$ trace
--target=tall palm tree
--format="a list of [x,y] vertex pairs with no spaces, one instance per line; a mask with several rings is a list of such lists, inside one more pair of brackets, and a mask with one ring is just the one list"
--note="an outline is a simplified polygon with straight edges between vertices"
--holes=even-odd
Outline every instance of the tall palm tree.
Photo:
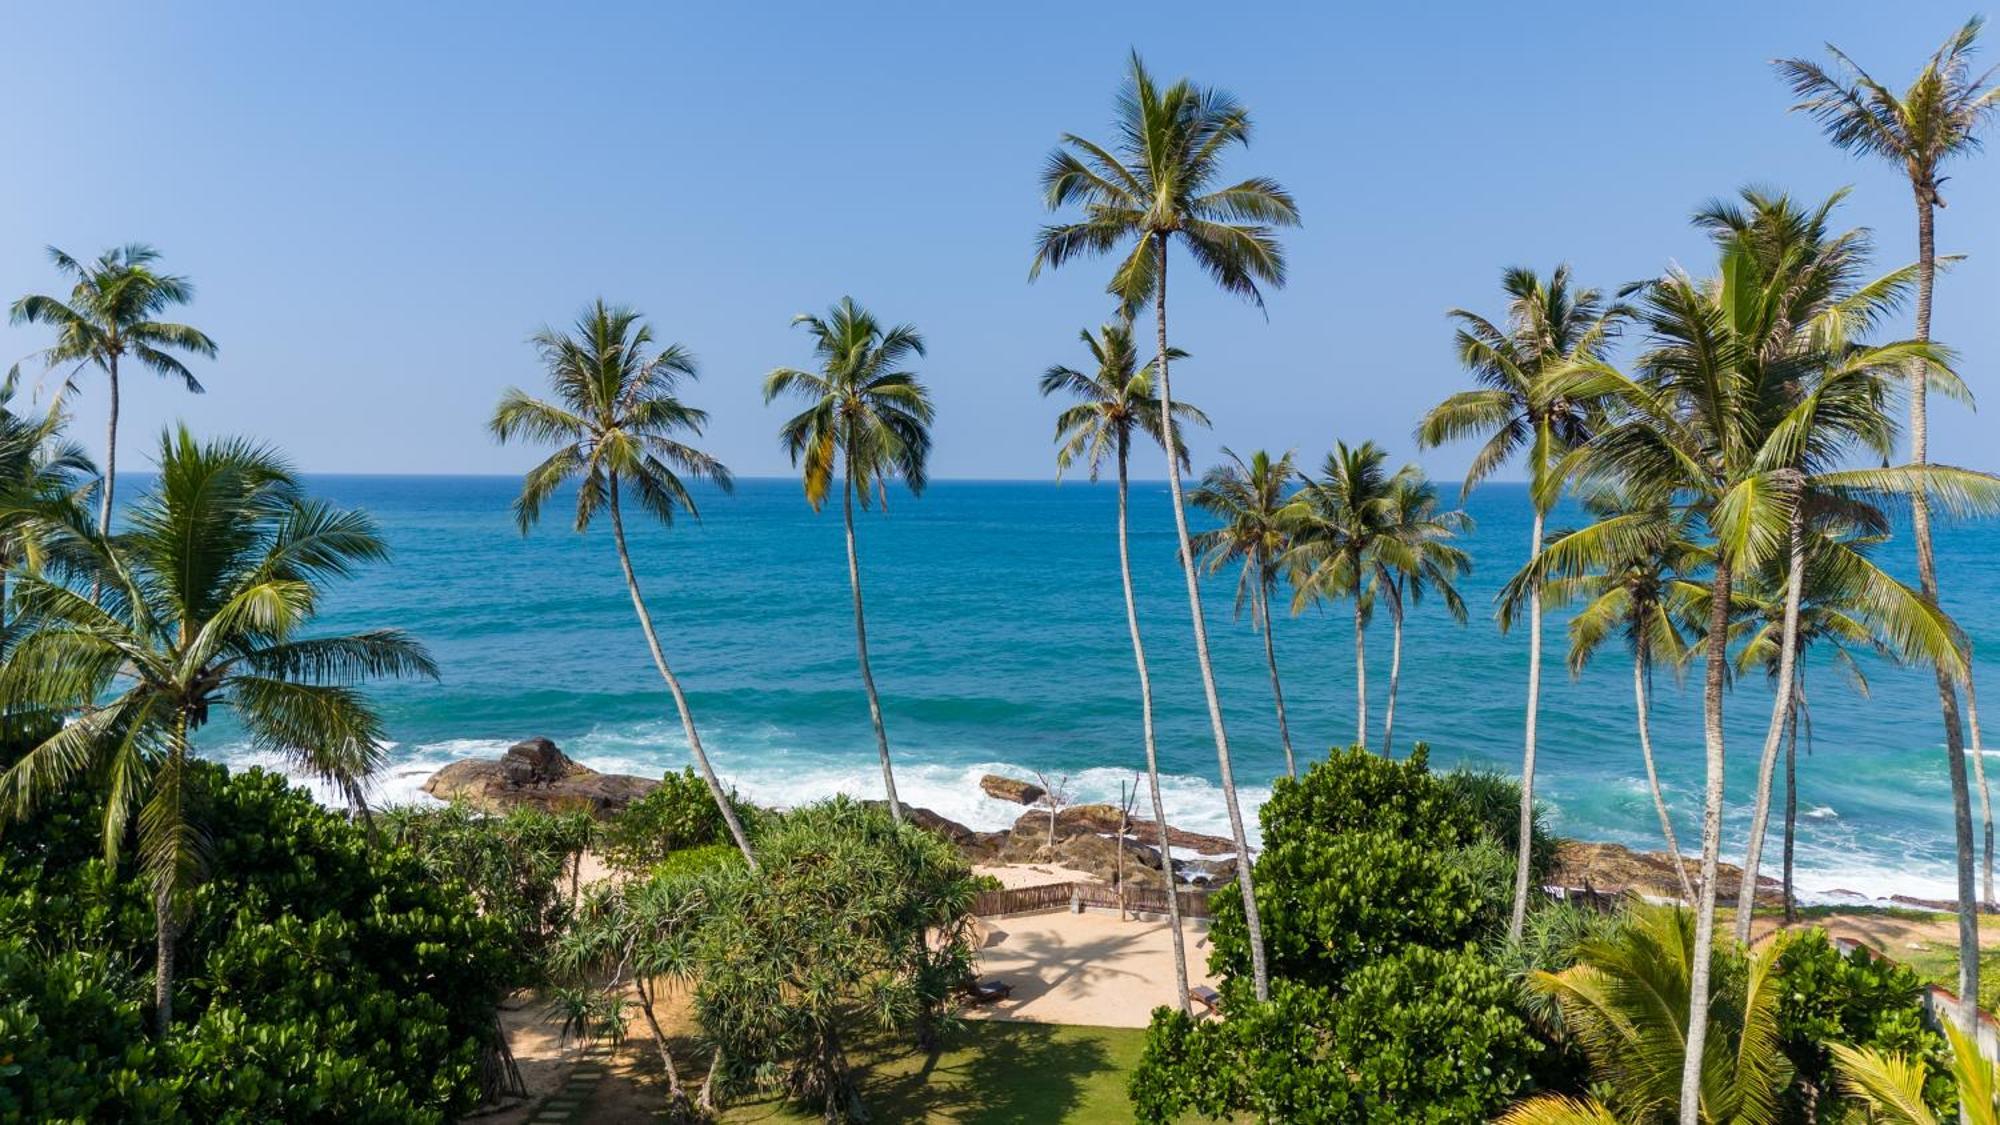
[[708,415],[680,399],[681,382],[699,377],[694,355],[677,343],[653,351],[654,333],[635,309],[608,305],[600,298],[581,312],[569,333],[546,327],[532,338],[554,398],[540,400],[515,387],[505,391],[489,422],[489,430],[502,444],[517,438],[557,447],[551,455],[527,473],[514,507],[517,524],[524,535],[538,522],[543,507],[561,487],[575,487],[574,530],[584,533],[600,510],[608,512],[618,561],[650,655],[675,704],[693,758],[735,842],[753,870],[757,863],[732,803],[710,764],[680,681],[669,664],[643,596],[628,549],[621,504],[624,486],[630,486],[643,510],[668,526],[680,511],[699,519],[699,511],[683,477],[710,481],[728,491],[732,478],[720,461],[688,444],[686,437],[700,435]]
[[[1642,319],[1652,341],[1632,379],[1599,360],[1578,364],[1560,380],[1565,394],[1603,396],[1614,403],[1612,421],[1568,461],[1586,487],[1621,483],[1644,500],[1685,503],[1713,538],[1704,679],[1705,782],[1701,866],[1697,903],[1695,977],[1689,1021],[1689,1057],[1698,1057],[1706,1038],[1724,777],[1722,707],[1734,582],[1796,546],[1794,514],[1809,489],[1837,497],[1926,488],[1932,498],[1967,510],[1981,505],[1989,477],[1941,467],[1820,471],[1846,453],[1880,446],[1881,413],[1865,406],[1884,373],[1925,358],[1939,383],[1950,377],[1938,349],[1914,340],[1873,347],[1847,343],[1842,334],[1795,322],[1786,298],[1801,283],[1798,254],[1765,254],[1764,231],[1748,229],[1721,236],[1720,270],[1713,281],[1698,281],[1677,269],[1646,287]],[[1680,1111],[1683,1125],[1694,1125],[1699,1111],[1699,1068],[1686,1067]],[[1839,315],[1866,322],[1859,298]],[[1791,689],[1787,674],[1778,683],[1781,698]]]
[[127,355],[162,376],[179,380],[191,393],[202,393],[203,386],[175,352],[213,358],[217,347],[207,335],[188,325],[156,320],[163,311],[190,302],[194,286],[183,276],[160,273],[153,268],[159,253],[148,245],[133,243],[107,251],[86,265],[51,245],[47,253],[59,271],[75,280],[68,299],[38,294],[25,295],[13,303],[10,316],[16,324],[45,324],[55,327],[58,339],[42,353],[50,366],[73,365],[64,388],[74,387],[78,372],[90,365],[105,373],[109,395],[107,432],[100,497],[99,531],[108,535],[114,501],[121,362]]
[[1470,555],[1450,541],[1473,528],[1472,517],[1459,510],[1439,511],[1436,488],[1413,463],[1391,478],[1388,525],[1376,548],[1375,584],[1386,594],[1392,623],[1392,651],[1383,732],[1383,755],[1392,753],[1393,733],[1402,661],[1404,624],[1407,608],[1419,605],[1427,592],[1435,590],[1454,619],[1462,625],[1467,621],[1467,610],[1455,582],[1472,568]]
[[1240,617],[1247,599],[1255,628],[1262,633],[1280,737],[1289,776],[1298,777],[1276,657],[1269,603],[1277,584],[1284,555],[1290,548],[1290,534],[1282,511],[1290,501],[1286,493],[1297,474],[1291,450],[1274,461],[1268,451],[1256,450],[1247,462],[1225,446],[1222,451],[1228,462],[1210,469],[1190,498],[1194,504],[1222,521],[1221,527],[1196,535],[1191,542],[1210,573],[1241,564],[1234,610]]
[[[1081,207],[1081,219],[1045,226],[1039,234],[1030,279],[1044,268],[1059,268],[1075,256],[1098,256],[1129,245],[1107,288],[1129,314],[1151,300],[1155,314],[1157,368],[1166,448],[1175,449],[1167,318],[1167,271],[1170,245],[1177,242],[1197,267],[1225,290],[1262,305],[1259,283],[1282,286],[1285,276],[1284,256],[1274,231],[1298,224],[1298,211],[1289,193],[1270,178],[1252,177],[1232,184],[1220,182],[1220,160],[1231,147],[1248,145],[1252,131],[1247,109],[1229,94],[1182,79],[1161,89],[1134,51],[1116,109],[1117,141],[1110,147],[1067,133],[1041,173],[1047,208]],[[1168,481],[1196,648],[1232,835],[1240,854],[1250,853],[1233,777],[1226,729],[1214,676],[1178,465],[1170,458]],[[1240,871],[1252,957],[1255,996],[1264,1001],[1269,993],[1260,918],[1247,862]]]
[[1353,608],[1357,706],[1355,746],[1366,746],[1368,739],[1365,636],[1372,609],[1378,545],[1387,537],[1393,516],[1394,487],[1386,466],[1387,452],[1370,440],[1352,448],[1338,440],[1322,466],[1321,476],[1308,478],[1284,511],[1284,522],[1294,542],[1287,559],[1296,610],[1321,599],[1348,598]]
[[886,328],[850,297],[843,297],[824,318],[801,314],[792,323],[808,326],[819,368],[816,372],[782,367],[768,374],[763,387],[766,403],[787,395],[807,400],[807,407],[784,423],[779,433],[794,466],[802,466],[804,491],[809,505],[817,512],[828,495],[836,470],[841,476],[846,549],[860,670],[876,738],[890,815],[898,821],[902,818],[881,706],[870,666],[854,520],[856,499],[865,511],[877,496],[887,508],[886,481],[899,477],[914,496],[926,487],[933,406],[917,375],[901,366],[924,353],[924,343],[914,326],[904,324]]
[[[1043,396],[1063,395],[1075,401],[1058,416],[1056,430],[1058,476],[1082,460],[1094,482],[1107,456],[1117,465],[1119,559],[1122,590],[1140,688],[1142,728],[1149,787],[1163,870],[1172,882],[1173,864],[1169,831],[1160,788],[1152,690],[1131,575],[1128,504],[1130,443],[1135,430],[1164,445],[1163,407],[1152,387],[1152,364],[1140,369],[1129,320],[1104,325],[1095,336],[1087,330],[1079,334],[1096,364],[1090,375],[1062,365],[1050,366],[1039,383]],[[1189,1010],[1186,954],[1177,893],[1167,897],[1179,1005],[1185,1015]],[[1177,402],[1173,410],[1186,423],[1207,426],[1207,417],[1187,402]],[[1175,460],[1184,467],[1189,461],[1184,442],[1176,445]],[[1175,359],[1184,355],[1176,349],[1169,352]]]
[[[1801,727],[1811,729],[1806,693],[1807,653],[1822,648],[1862,695],[1868,695],[1868,678],[1855,652],[1862,649],[1895,663],[1956,666],[1963,638],[1955,624],[1921,594],[1883,571],[1869,555],[1874,545],[1886,539],[1890,525],[1885,515],[1849,503],[1829,512],[1824,504],[1812,504],[1802,577],[1794,584],[1787,560],[1775,560],[1740,589],[1737,600],[1742,619],[1732,628],[1739,646],[1736,663],[1741,674],[1760,669],[1773,684],[1784,670],[1782,656],[1790,620],[1793,686],[1782,725],[1787,737],[1785,849],[1789,857],[1795,825],[1795,742]],[[1786,910],[1791,910],[1789,861],[1784,876]],[[1800,594],[1795,604],[1791,598],[1795,584]]]
[[[370,518],[306,498],[290,469],[272,451],[240,441],[197,442],[184,427],[162,436],[158,482],[133,508],[128,532],[105,538],[83,516],[53,517],[46,531],[62,569],[18,577],[14,601],[19,614],[0,679],[0,714],[41,717],[61,725],[0,776],[0,810],[21,819],[63,787],[84,783],[103,788],[105,854],[114,860],[136,819],[140,861],[152,880],[157,930],[155,1012],[161,1034],[171,1026],[177,911],[202,868],[204,827],[188,817],[194,738],[215,711],[227,709],[258,745],[281,755],[293,768],[334,784],[360,805],[365,781],[384,762],[382,723],[358,686],[381,677],[435,677],[435,667],[422,646],[396,630],[307,637],[326,586],[388,553]],[[104,595],[95,603],[79,590],[96,584]]]
[[1532,587],[1539,586],[1547,606],[1581,605],[1570,620],[1568,666],[1578,675],[1607,640],[1621,635],[1633,657],[1633,686],[1639,743],[1648,786],[1686,903],[1696,899],[1657,772],[1650,727],[1650,699],[1653,668],[1663,662],[1678,674],[1690,655],[1689,635],[1697,631],[1708,590],[1693,576],[1708,564],[1709,556],[1694,539],[1693,517],[1660,497],[1641,498],[1613,488],[1584,496],[1584,505],[1594,522],[1582,528],[1556,531],[1535,561],[1511,580],[1501,595],[1503,625],[1520,609]]
[[[1981,132],[2000,105],[2000,86],[1991,85],[1993,70],[1975,74],[1971,60],[1984,19],[1975,15],[1939,47],[1900,96],[1878,81],[1830,43],[1831,67],[1798,57],[1773,64],[1800,100],[1794,108],[1818,120],[1832,144],[1850,152],[1880,157],[1902,168],[1909,182],[1916,207],[1918,246],[1915,340],[1929,342],[1936,267],[1935,210],[1943,206],[1941,169],[1949,160],[1979,148]],[[1964,762],[1964,740],[1954,682],[1944,667],[1936,670],[1956,834],[1960,941],[1959,1022],[1970,1035],[1977,1019],[1978,928],[1971,807]],[[1911,498],[1920,590],[1935,603],[1939,597],[1927,499],[1919,489]],[[1910,370],[1910,460],[1920,466],[1928,461],[1927,374],[1921,361]]]
[[[1459,322],[1455,338],[1460,361],[1471,373],[1479,388],[1454,394],[1426,413],[1416,433],[1421,446],[1432,447],[1463,438],[1485,439],[1468,470],[1462,496],[1517,455],[1526,457],[1533,514],[1530,560],[1543,548],[1545,518],[1560,494],[1563,482],[1558,467],[1565,455],[1589,437],[1600,404],[1567,392],[1568,385],[1550,376],[1576,363],[1597,359],[1630,312],[1621,304],[1608,303],[1598,290],[1574,288],[1568,266],[1560,264],[1546,281],[1521,266],[1506,270],[1502,284],[1509,301],[1504,328],[1475,313],[1456,308],[1449,315]],[[1519,842],[1509,936],[1518,940],[1524,926],[1528,899],[1541,667],[1541,600],[1538,590],[1529,590],[1529,663],[1523,750]]]

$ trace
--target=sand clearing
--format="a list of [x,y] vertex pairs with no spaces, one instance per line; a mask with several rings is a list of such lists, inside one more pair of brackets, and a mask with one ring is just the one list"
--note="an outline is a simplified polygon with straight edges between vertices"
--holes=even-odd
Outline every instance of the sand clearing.
[[973,869],[976,875],[990,876],[998,880],[1004,889],[1010,890],[1072,882],[1101,882],[1096,876],[1087,872],[1051,864],[1041,865],[1017,864],[974,864]]
[[[1073,914],[1064,911],[991,919],[986,924],[988,936],[979,954],[979,979],[999,979],[1014,986],[1011,999],[969,1010],[969,1017],[1131,1028],[1146,1027],[1155,1006],[1176,1004],[1170,935],[1165,921],[1120,921],[1115,914],[1092,912]],[[1203,927],[1186,927],[1190,984],[1214,984],[1205,969],[1209,949]]]

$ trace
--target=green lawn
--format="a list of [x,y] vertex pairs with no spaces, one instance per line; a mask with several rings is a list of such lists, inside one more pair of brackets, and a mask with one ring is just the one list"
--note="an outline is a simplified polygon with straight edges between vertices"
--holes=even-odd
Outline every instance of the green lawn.
[[[1145,1031],[972,1020],[934,1057],[899,1047],[891,1051],[869,1049],[855,1053],[856,1064],[864,1069],[863,1098],[872,1119],[886,1122],[954,1122],[983,1125],[1063,1123],[1105,1125],[1133,1120],[1125,1083],[1140,1054]],[[743,1100],[734,1102],[721,1117],[728,1123],[816,1121],[818,1115],[804,1114],[773,1099]]]

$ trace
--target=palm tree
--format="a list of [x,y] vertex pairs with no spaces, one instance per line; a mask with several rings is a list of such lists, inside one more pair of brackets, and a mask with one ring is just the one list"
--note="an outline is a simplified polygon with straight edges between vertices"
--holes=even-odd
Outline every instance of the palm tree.
[[95,469],[86,453],[63,435],[67,420],[59,402],[38,418],[15,413],[12,402],[18,387],[18,367],[0,381],[0,627],[5,625],[7,583],[18,567],[38,568],[44,553],[43,537],[51,510],[80,505],[95,482]]
[[1609,638],[1622,635],[1633,658],[1633,682],[1639,744],[1649,789],[1686,903],[1696,899],[1656,769],[1650,726],[1651,672],[1661,661],[1678,674],[1691,653],[1687,635],[1699,629],[1699,607],[1707,598],[1707,589],[1691,576],[1707,566],[1708,554],[1695,542],[1692,516],[1658,497],[1644,498],[1613,488],[1584,496],[1584,507],[1595,521],[1584,528],[1556,531],[1535,561],[1512,579],[1501,595],[1503,628],[1525,601],[1531,588],[1540,587],[1546,605],[1560,607],[1582,603],[1569,622],[1569,669],[1577,676]]
[[1566,1123],[1651,1123],[1671,1119],[1685,1062],[1691,1062],[1701,1076],[1698,1115],[1700,1121],[1763,1125],[1779,1120],[1780,1098],[1792,1079],[1792,1067],[1783,1050],[1777,1021],[1783,981],[1777,969],[1788,942],[1767,942],[1747,957],[1737,948],[1728,952],[1742,969],[1728,976],[1734,993],[1721,1009],[1728,1017],[1714,1048],[1699,1052],[1686,1041],[1686,1023],[1693,980],[1701,957],[1690,913],[1675,907],[1641,906],[1614,933],[1582,942],[1574,966],[1559,972],[1535,972],[1528,987],[1555,999],[1564,1031],[1590,1062],[1593,1096],[1582,1101],[1546,1094],[1517,1105],[1500,1119],[1501,1125],[1562,1125]]
[[1285,492],[1297,475],[1292,451],[1274,461],[1266,450],[1255,451],[1248,463],[1226,447],[1221,451],[1230,462],[1210,469],[1190,498],[1195,505],[1221,520],[1224,526],[1196,535],[1191,542],[1210,573],[1241,563],[1234,610],[1240,616],[1247,598],[1255,627],[1262,633],[1281,741],[1289,777],[1298,777],[1275,652],[1269,603],[1276,587],[1283,557],[1290,547],[1290,536],[1282,513],[1289,500]]
[[[1804,325],[1793,319],[1787,297],[1803,282],[1797,267],[1809,257],[1765,254],[1765,230],[1753,228],[1722,235],[1720,276],[1704,283],[1676,270],[1647,286],[1642,318],[1652,342],[1639,361],[1640,377],[1628,378],[1601,361],[1580,363],[1558,380],[1565,394],[1602,397],[1614,403],[1611,422],[1568,461],[1586,487],[1622,484],[1642,500],[1685,504],[1713,537],[1704,680],[1705,782],[1701,865],[1696,916],[1695,976],[1689,1021],[1689,1058],[1699,1057],[1705,1042],[1724,780],[1722,707],[1734,582],[1784,552],[1796,556],[1795,513],[1809,489],[1838,498],[1926,488],[1932,497],[1964,509],[1979,505],[1988,477],[1939,467],[1820,471],[1856,448],[1879,448],[1881,414],[1866,407],[1884,375],[1920,357],[1932,363],[1934,380],[1948,379],[1938,348],[1912,341],[1874,347],[1847,343],[1819,317]],[[1699,1111],[1699,1069],[1691,1062],[1683,1074],[1682,1125],[1694,1125]],[[1867,296],[1835,304],[1822,319],[1866,322],[1865,311],[1880,294],[1870,289]],[[1791,676],[1782,675],[1778,713],[1782,717]]]
[[[1177,241],[1197,266],[1222,288],[1262,306],[1259,282],[1281,287],[1285,276],[1284,257],[1274,229],[1298,224],[1298,211],[1290,195],[1274,180],[1256,176],[1229,185],[1219,182],[1221,157],[1233,146],[1247,146],[1252,132],[1247,110],[1229,94],[1182,80],[1160,89],[1134,51],[1126,84],[1117,101],[1117,140],[1110,149],[1075,134],[1066,134],[1043,168],[1044,200],[1051,211],[1077,204],[1084,211],[1081,220],[1045,226],[1038,236],[1031,280],[1043,267],[1059,268],[1075,256],[1097,256],[1130,244],[1107,288],[1129,314],[1153,301],[1165,447],[1175,449],[1167,317],[1168,246]],[[1226,730],[1214,676],[1178,465],[1170,458],[1168,481],[1196,648],[1234,843],[1244,857],[1250,852],[1233,778]],[[1256,997],[1265,1001],[1269,993],[1260,919],[1247,862],[1240,870]]]
[[643,510],[668,526],[680,511],[699,519],[699,510],[682,476],[710,481],[727,491],[732,483],[727,469],[716,459],[688,444],[683,435],[700,436],[708,415],[680,399],[680,381],[699,377],[694,355],[677,343],[652,351],[653,332],[635,309],[608,305],[601,298],[583,310],[569,333],[546,327],[532,338],[555,399],[538,399],[515,387],[505,391],[489,423],[489,430],[502,444],[518,438],[556,447],[555,452],[527,473],[513,511],[524,536],[539,520],[543,506],[561,487],[575,486],[575,531],[584,533],[601,509],[608,511],[619,564],[654,665],[669,689],[696,765],[735,842],[754,870],[755,859],[732,802],[710,765],[681,683],[668,662],[640,588],[627,545],[620,498],[629,483]]
[[[1867,1106],[1873,1120],[1895,1125],[1944,1125],[1945,1121],[1930,1109],[1924,1091],[1931,1074],[1923,1058],[1837,1043],[1829,1043],[1843,1090]],[[1966,1125],[2000,1125],[2000,1065],[1984,1057],[1976,1038],[1949,1024],[1943,1029],[1951,1050],[1949,1072],[1959,1096],[1961,1111],[1956,1120]]]
[[1354,448],[1337,441],[1317,478],[1308,478],[1285,509],[1284,520],[1294,544],[1287,556],[1296,612],[1313,601],[1343,597],[1352,600],[1355,654],[1357,708],[1355,746],[1365,746],[1368,740],[1365,632],[1372,610],[1372,579],[1377,571],[1377,545],[1387,537],[1393,516],[1391,476],[1385,471],[1387,452],[1369,440]]
[[[1936,270],[1935,209],[1944,206],[1941,169],[1951,159],[1975,150],[2000,101],[2000,88],[1990,84],[1994,71],[1974,74],[1971,57],[1984,19],[1975,15],[1940,46],[1901,95],[1892,92],[1829,43],[1832,67],[1799,58],[1776,61],[1775,66],[1800,100],[1794,108],[1816,118],[1833,144],[1850,152],[1881,157],[1903,168],[1911,187],[1917,212],[1918,268],[1914,339],[1929,342]],[[1978,932],[1971,808],[1964,762],[1964,740],[1954,682],[1945,667],[1935,670],[1953,802],[1959,898],[1960,978],[1958,1019],[1969,1035],[1977,1019]],[[1935,603],[1939,597],[1927,499],[1920,490],[1910,496],[1921,592]],[[1919,466],[1928,461],[1927,372],[1920,361],[1910,371],[1910,460]]]
[[1953,665],[1962,637],[1954,624],[1917,592],[1880,569],[1869,556],[1870,548],[1887,538],[1890,523],[1881,513],[1846,504],[1838,510],[1811,513],[1804,567],[1795,604],[1792,578],[1785,565],[1769,565],[1739,592],[1736,599],[1745,617],[1733,628],[1740,644],[1736,661],[1739,674],[1761,669],[1774,686],[1782,671],[1788,619],[1791,631],[1793,685],[1781,726],[1786,738],[1783,894],[1788,922],[1794,913],[1791,863],[1796,822],[1796,743],[1801,728],[1810,731],[1806,655],[1819,647],[1830,651],[1832,660],[1864,697],[1869,683],[1855,651],[1860,648],[1897,663]]
[[[1533,513],[1530,560],[1542,550],[1545,518],[1561,492],[1562,476],[1556,469],[1565,455],[1589,437],[1599,404],[1570,394],[1551,376],[1575,363],[1597,358],[1630,311],[1620,304],[1607,304],[1599,290],[1573,288],[1568,265],[1560,265],[1545,282],[1526,268],[1512,267],[1503,274],[1503,289],[1509,299],[1505,329],[1474,313],[1458,308],[1449,314],[1460,323],[1455,336],[1459,357],[1480,387],[1452,395],[1423,416],[1416,433],[1420,446],[1431,447],[1468,437],[1485,439],[1469,468],[1461,496],[1517,455],[1526,455]],[[1518,940],[1525,922],[1529,888],[1541,663],[1541,607],[1539,591],[1529,590],[1529,661],[1522,772],[1519,842],[1509,936]]]
[[763,387],[766,403],[785,395],[807,399],[807,407],[784,423],[779,433],[794,466],[802,466],[805,495],[814,512],[824,503],[836,470],[841,476],[846,547],[859,665],[876,737],[890,815],[898,821],[902,818],[881,706],[870,666],[854,521],[856,499],[865,510],[877,496],[887,508],[886,482],[899,476],[913,495],[920,495],[926,484],[933,406],[916,374],[900,366],[924,353],[924,344],[914,325],[883,326],[850,297],[843,297],[824,318],[801,314],[792,323],[807,325],[820,366],[816,372],[781,367],[768,374]]
[[[1103,326],[1095,336],[1086,330],[1079,334],[1096,364],[1092,375],[1059,365],[1050,367],[1039,382],[1043,396],[1066,395],[1076,401],[1058,416],[1056,431],[1058,477],[1081,459],[1094,482],[1106,457],[1114,457],[1117,466],[1119,559],[1122,590],[1140,688],[1142,728],[1150,794],[1163,870],[1172,884],[1173,865],[1168,825],[1160,789],[1151,682],[1134,595],[1130,561],[1128,505],[1130,441],[1135,429],[1165,446],[1162,404],[1152,388],[1152,364],[1140,370],[1129,320]],[[1185,1015],[1189,1013],[1186,955],[1177,893],[1167,896],[1179,1005]],[[1175,402],[1173,411],[1188,423],[1207,426],[1207,417],[1191,404]],[[1184,467],[1189,460],[1184,444],[1176,444],[1175,460]],[[1184,354],[1175,349],[1169,355],[1178,359]]]
[[64,389],[72,388],[82,367],[93,365],[105,373],[109,392],[108,419],[99,516],[99,533],[108,535],[114,499],[121,360],[128,355],[161,376],[180,380],[189,392],[201,393],[204,388],[175,352],[213,358],[217,347],[209,337],[191,326],[154,319],[166,310],[191,301],[194,286],[184,277],[156,272],[153,265],[160,255],[151,246],[133,243],[106,252],[85,265],[52,245],[47,252],[55,267],[75,280],[68,300],[42,294],[25,295],[12,304],[11,317],[15,324],[49,324],[57,330],[57,341],[41,353],[50,366],[73,364]]
[[1407,466],[1390,480],[1389,523],[1376,548],[1376,585],[1386,592],[1392,624],[1392,655],[1385,712],[1382,754],[1391,754],[1402,659],[1404,622],[1407,608],[1420,604],[1425,593],[1434,589],[1444,601],[1447,610],[1462,626],[1467,620],[1467,610],[1456,586],[1457,577],[1471,571],[1471,556],[1451,542],[1458,534],[1472,530],[1473,520],[1461,510],[1439,511],[1436,489],[1416,465]]
[[[183,427],[162,437],[158,482],[132,509],[129,532],[106,538],[79,515],[53,516],[46,534],[69,582],[44,573],[19,576],[14,599],[19,615],[0,680],[0,713],[61,724],[0,777],[0,809],[19,820],[63,787],[81,783],[102,787],[105,854],[114,860],[136,819],[140,862],[152,880],[157,931],[156,1019],[162,1035],[171,1025],[176,913],[202,868],[204,827],[188,818],[195,736],[215,710],[228,709],[256,744],[281,755],[292,768],[335,785],[361,806],[364,782],[384,761],[382,722],[357,687],[379,677],[435,677],[436,669],[422,646],[394,629],[321,637],[304,637],[329,583],[388,553],[370,518],[306,498],[288,466],[271,451],[240,441],[199,442]],[[78,592],[85,583],[101,588],[101,605]]]

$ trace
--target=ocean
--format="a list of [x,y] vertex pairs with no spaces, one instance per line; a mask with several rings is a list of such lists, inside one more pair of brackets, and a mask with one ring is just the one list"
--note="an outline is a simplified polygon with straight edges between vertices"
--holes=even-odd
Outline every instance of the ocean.
[[[1110,484],[938,481],[919,499],[892,493],[887,510],[860,515],[859,540],[873,661],[903,799],[979,828],[1003,827],[1022,811],[978,791],[983,772],[1066,774],[1075,800],[1112,800],[1143,766],[1137,693],[1117,574],[1114,489]],[[374,514],[395,555],[331,591],[319,628],[401,627],[429,646],[443,679],[373,688],[393,740],[392,765],[373,788],[376,802],[415,801],[428,774],[457,757],[498,754],[517,739],[542,734],[596,769],[654,775],[689,760],[673,705],[651,666],[619,573],[607,525],[578,536],[560,508],[526,537],[512,523],[513,477],[311,476],[314,494]],[[701,521],[630,521],[634,564],[717,771],[751,799],[783,807],[838,792],[879,797],[881,779],[855,655],[838,506],[813,514],[795,480],[741,480],[733,495],[703,493]],[[1822,653],[1809,663],[1810,741],[1800,760],[1799,886],[1812,893],[1951,895],[1949,792],[1934,687],[1928,674],[1865,656],[1866,696]],[[1499,633],[1491,597],[1526,557],[1531,519],[1524,486],[1494,483],[1471,496],[1469,625],[1457,626],[1434,600],[1414,609],[1407,626],[1396,753],[1425,740],[1435,765],[1519,769],[1527,636]],[[1567,675],[1562,615],[1548,623],[1538,787],[1558,833],[1652,849],[1661,845],[1636,746],[1629,658],[1611,646],[1577,679]],[[1133,485],[1135,578],[1155,684],[1163,779],[1170,820],[1195,831],[1227,831],[1163,480]],[[1351,620],[1343,604],[1280,619],[1275,635],[1295,749],[1307,759],[1350,741],[1355,727]],[[1241,794],[1251,819],[1283,765],[1260,637],[1231,614],[1235,575],[1208,579],[1204,603]],[[1661,771],[1684,844],[1694,846],[1702,779],[1698,673],[1683,687],[1664,669],[1656,676],[1654,730]],[[1991,524],[1944,527],[1937,548],[1946,603],[1985,651],[2000,651],[2000,573]],[[1736,682],[1729,702],[1728,856],[1740,851],[1771,692],[1761,675]],[[1371,741],[1379,739],[1391,643],[1386,612],[1368,634]],[[223,719],[202,733],[202,752],[229,764],[277,766]],[[1885,566],[1911,574],[1913,552],[1906,535],[1883,549]]]

